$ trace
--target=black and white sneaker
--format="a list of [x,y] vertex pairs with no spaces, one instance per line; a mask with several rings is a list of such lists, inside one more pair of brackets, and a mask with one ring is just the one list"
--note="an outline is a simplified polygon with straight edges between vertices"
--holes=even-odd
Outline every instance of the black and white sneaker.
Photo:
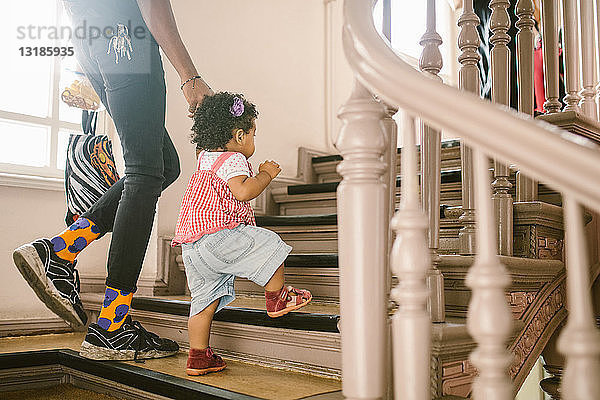
[[161,338],[156,334],[146,331],[138,321],[133,321],[128,314],[122,326],[114,331],[109,332],[95,323],[90,324],[88,328],[88,332],[81,346],[80,355],[87,358],[97,360],[139,360],[166,357],[178,353],[179,347],[175,341],[165,338]]
[[55,253],[51,241],[47,239],[39,239],[31,243],[22,246],[13,251],[13,260],[22,275],[43,303],[52,311],[65,320],[74,328],[82,328],[87,322],[87,317],[79,296],[80,284],[78,272],[75,268],[75,264],[59,258]]

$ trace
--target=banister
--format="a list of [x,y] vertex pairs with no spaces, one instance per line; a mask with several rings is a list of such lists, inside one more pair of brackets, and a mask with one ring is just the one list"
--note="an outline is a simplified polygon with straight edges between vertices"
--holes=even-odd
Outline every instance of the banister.
[[346,57],[358,80],[367,88],[389,104],[403,109],[437,127],[461,137],[470,145],[499,160],[517,164],[521,171],[564,192],[569,192],[571,197],[588,207],[600,212],[600,150],[592,142],[551,125],[505,107],[488,102],[471,93],[463,92],[422,75],[402,60],[376,31],[372,18],[364,18],[372,14],[376,0],[344,0],[344,17],[343,44]]

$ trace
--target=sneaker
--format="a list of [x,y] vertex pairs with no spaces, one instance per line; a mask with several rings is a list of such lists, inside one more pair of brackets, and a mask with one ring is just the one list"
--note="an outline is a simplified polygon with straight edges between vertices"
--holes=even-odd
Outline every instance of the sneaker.
[[86,325],[87,317],[79,296],[80,288],[79,274],[75,268],[75,264],[60,258],[55,254],[51,241],[47,239],[40,239],[22,246],[13,251],[13,259],[15,264],[24,278],[40,299],[50,310],[65,320],[74,328],[80,328]]
[[179,352],[179,346],[175,341],[165,338],[161,338],[157,335],[146,330],[142,326],[138,321],[133,321],[129,314],[120,328],[110,332],[104,329],[94,322],[88,328],[88,332],[81,346],[80,355],[87,358],[97,360],[138,360],[158,358],[170,356]]
[[210,347],[202,350],[190,348],[186,371],[187,375],[194,375],[192,376],[204,375],[208,373],[221,371],[226,368],[226,364],[221,357],[215,354]]
[[290,312],[306,306],[312,299],[312,294],[307,290],[297,289],[291,286],[285,286],[278,292],[265,292],[267,315],[270,317],[274,318],[282,316]]

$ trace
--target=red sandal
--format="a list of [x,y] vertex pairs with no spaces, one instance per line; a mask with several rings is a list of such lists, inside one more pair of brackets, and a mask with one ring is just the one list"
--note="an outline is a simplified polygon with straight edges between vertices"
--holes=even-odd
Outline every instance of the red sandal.
[[267,313],[268,316],[274,318],[282,316],[290,312],[301,308],[307,305],[312,299],[312,295],[309,291],[295,288],[291,286],[284,286],[281,290],[272,292],[265,292]]

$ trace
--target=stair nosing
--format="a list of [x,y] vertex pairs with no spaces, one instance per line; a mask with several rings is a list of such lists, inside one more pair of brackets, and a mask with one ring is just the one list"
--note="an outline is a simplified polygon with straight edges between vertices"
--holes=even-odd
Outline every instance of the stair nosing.
[[[340,316],[333,314],[306,313],[300,312],[293,312],[278,318],[271,318],[267,316],[266,311],[247,308],[227,306],[214,315],[213,321],[235,323],[274,328],[318,332],[338,333],[337,324]],[[163,313],[182,316],[188,316],[190,308],[190,301],[182,300],[159,299],[150,297],[134,297],[132,303],[132,308],[138,310]]]
[[[323,163],[333,161],[342,161],[342,156],[338,154],[332,154],[334,155],[329,155],[313,157],[311,161],[315,164]],[[441,149],[447,148],[451,148],[460,146],[460,140],[453,139],[441,141]],[[397,148],[397,154],[401,154],[401,148]],[[417,145],[417,149],[420,149],[420,145]]]
[[[287,185],[287,194],[290,195],[311,194],[318,193],[331,193],[336,191],[340,183],[341,182],[327,182],[323,183],[315,183],[295,185]],[[461,181],[461,169],[453,169],[449,170],[441,171],[441,184],[458,183]],[[400,187],[401,181],[401,177],[396,178],[396,187]]]

